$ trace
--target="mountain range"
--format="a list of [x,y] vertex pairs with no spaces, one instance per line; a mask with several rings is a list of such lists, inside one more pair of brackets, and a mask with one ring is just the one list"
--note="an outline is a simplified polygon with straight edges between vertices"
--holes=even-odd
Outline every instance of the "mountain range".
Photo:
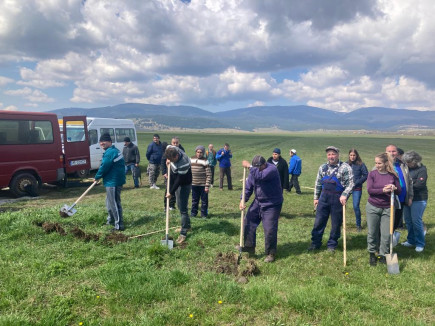
[[435,112],[375,107],[361,108],[348,113],[338,112],[304,105],[292,106],[261,106],[236,109],[215,113],[191,106],[169,106],[134,103],[128,103],[112,106],[93,108],[66,108],[50,111],[60,116],[75,115],[85,115],[89,117],[122,118],[133,119],[139,130],[161,130],[174,128],[191,129],[217,128],[222,129],[231,129],[251,131],[262,129],[272,129],[290,131],[319,130],[352,130],[383,131],[393,132],[398,131],[417,130],[421,131],[435,129]]

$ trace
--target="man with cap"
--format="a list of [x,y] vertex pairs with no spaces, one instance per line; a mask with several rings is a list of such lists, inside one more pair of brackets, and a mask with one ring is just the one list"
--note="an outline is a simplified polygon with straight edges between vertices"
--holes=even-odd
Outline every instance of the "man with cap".
[[244,246],[241,250],[255,255],[256,239],[256,229],[262,221],[263,225],[265,240],[265,253],[266,255],[265,262],[274,262],[277,246],[277,241],[278,221],[282,206],[283,200],[280,177],[278,171],[274,165],[269,163],[261,156],[257,154],[252,161],[252,165],[246,160],[242,161],[242,166],[246,168],[250,168],[249,175],[246,181],[245,194],[245,201],[241,200],[239,206],[240,210],[246,209],[246,203],[254,192],[256,197],[251,204],[244,219]]
[[149,144],[147,149],[146,156],[149,162],[147,170],[149,177],[150,189],[161,189],[156,186],[157,179],[160,171],[161,160],[163,153],[162,145],[160,141],[160,138],[158,134],[153,134],[153,141]]
[[276,166],[277,167],[280,178],[282,190],[286,189],[288,192],[289,188],[289,184],[288,165],[286,161],[286,160],[281,157],[281,151],[278,147],[273,150],[272,157],[268,158],[267,162]]
[[107,133],[100,136],[99,143],[100,147],[105,151],[103,155],[101,165],[95,176],[95,180],[103,179],[103,183],[106,189],[106,205],[108,213],[107,221],[106,225],[114,224],[112,231],[124,231],[123,216],[123,212],[121,204],[121,192],[123,184],[125,184],[125,164],[123,156],[119,150],[112,144],[112,140],[109,134]]
[[294,185],[297,194],[301,194],[301,192],[298,179],[301,173],[302,167],[302,161],[298,155],[296,153],[296,149],[291,149],[290,152],[290,163],[289,167],[288,172],[291,176],[290,182],[289,185],[289,190],[290,192]]
[[124,141],[123,155],[125,163],[125,175],[130,169],[132,174],[134,182],[134,186],[135,188],[139,188],[139,175],[138,170],[139,168],[140,156],[138,148],[134,143],[132,143],[130,138],[125,136]]
[[201,199],[201,218],[207,218],[208,214],[208,194],[211,182],[211,175],[212,175],[209,163],[205,155],[205,146],[200,145],[195,148],[195,155],[191,159],[192,181],[192,200],[191,217],[196,217],[198,213],[199,202]]
[[342,223],[343,208],[354,186],[352,169],[347,163],[339,161],[339,149],[333,146],[328,146],[326,149],[327,158],[328,162],[320,166],[318,172],[315,184],[314,197],[314,205],[316,209],[316,216],[312,232],[311,245],[307,250],[312,251],[321,248],[323,234],[328,221],[329,215],[331,215],[331,227],[330,236],[327,245],[328,251],[333,253],[338,244],[338,240],[340,236],[340,230]]

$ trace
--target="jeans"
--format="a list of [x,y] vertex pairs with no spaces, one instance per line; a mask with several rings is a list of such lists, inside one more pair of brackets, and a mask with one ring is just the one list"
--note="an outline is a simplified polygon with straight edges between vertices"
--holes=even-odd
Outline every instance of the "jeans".
[[428,201],[413,201],[411,206],[404,206],[404,216],[408,233],[407,241],[411,244],[420,247],[425,247],[425,240],[423,224],[422,218]]
[[198,212],[199,201],[201,200],[201,217],[207,217],[208,215],[208,192],[205,192],[205,186],[197,186],[193,185],[192,188],[192,201],[191,216],[197,216]]
[[137,174],[135,170],[135,163],[130,163],[126,165],[125,166],[125,174],[127,174],[129,170],[131,171],[134,182],[135,187],[139,187],[139,180]]
[[360,190],[353,190],[352,195],[353,203],[353,207],[355,215],[356,221],[356,225],[357,227],[361,227],[361,215],[360,204],[362,193],[362,191]]
[[177,204],[180,211],[181,217],[181,229],[180,234],[183,235],[187,235],[187,232],[191,227],[189,214],[188,216],[188,203],[189,197],[191,190],[191,185],[182,185],[177,188],[176,192]]
[[120,230],[124,230],[123,217],[123,212],[121,204],[121,199],[120,195],[121,195],[122,186],[118,186],[114,187],[106,187],[106,205],[108,213],[107,224],[114,223],[115,229]]

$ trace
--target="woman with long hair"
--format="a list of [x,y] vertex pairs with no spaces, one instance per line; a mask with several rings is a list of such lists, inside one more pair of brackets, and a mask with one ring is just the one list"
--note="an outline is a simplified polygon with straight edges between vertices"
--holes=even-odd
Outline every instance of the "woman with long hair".
[[410,176],[413,182],[414,197],[410,206],[404,206],[404,216],[408,233],[407,241],[403,242],[402,245],[406,247],[415,247],[415,252],[423,252],[425,245],[425,237],[424,226],[422,218],[427,204],[428,195],[428,191],[426,183],[427,181],[427,168],[421,163],[422,158],[416,151],[409,151],[403,154],[402,159],[408,166]]
[[348,163],[352,168],[353,173],[354,187],[352,193],[353,203],[353,207],[355,215],[357,232],[361,232],[361,215],[360,204],[362,193],[362,187],[363,183],[367,180],[368,172],[366,165],[363,163],[361,158],[358,152],[355,148],[349,150]]
[[[366,208],[366,213],[368,232],[367,239],[369,255],[370,255],[369,262],[371,266],[375,266],[378,258],[381,263],[386,263],[385,254],[389,254],[389,236],[390,214],[390,195],[393,190],[397,196],[401,191],[400,181],[397,174],[387,153],[383,153],[375,156],[375,169],[368,174],[367,183],[367,189],[369,196]],[[379,257],[376,256],[375,252],[379,252]]]

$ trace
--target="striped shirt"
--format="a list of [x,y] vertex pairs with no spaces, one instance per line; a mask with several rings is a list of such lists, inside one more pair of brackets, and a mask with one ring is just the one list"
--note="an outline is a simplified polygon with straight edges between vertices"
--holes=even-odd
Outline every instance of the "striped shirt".
[[204,186],[207,188],[209,188],[211,181],[211,171],[208,160],[205,158],[197,158],[196,156],[191,158],[192,180],[192,185],[197,186]]
[[[345,188],[341,195],[344,196],[349,197],[354,185],[352,168],[347,163],[343,162],[339,162],[339,166],[340,165],[336,174],[336,178],[340,181],[341,185]],[[319,199],[322,189],[322,184],[321,180],[322,180],[324,176],[330,176],[337,167],[337,165],[332,165],[325,163],[319,167],[319,168],[315,184],[314,196],[314,200]],[[327,165],[327,169],[325,168]]]

